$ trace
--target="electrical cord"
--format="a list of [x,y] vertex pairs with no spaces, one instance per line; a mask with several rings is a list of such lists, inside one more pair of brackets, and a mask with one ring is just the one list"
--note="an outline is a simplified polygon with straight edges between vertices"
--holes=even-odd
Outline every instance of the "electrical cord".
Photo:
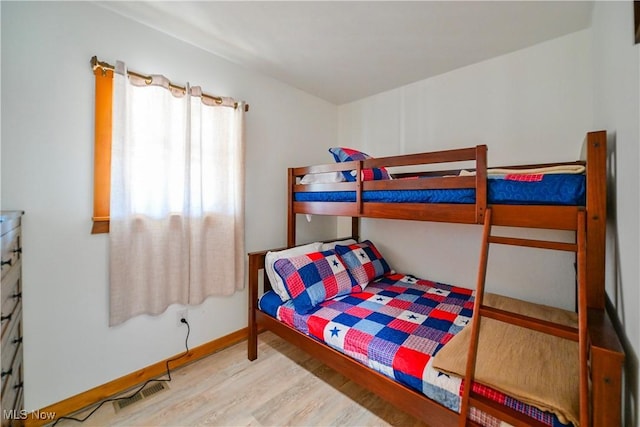
[[115,398],[110,398],[102,401],[87,415],[82,419],[73,417],[63,416],[58,418],[51,426],[55,427],[60,420],[70,420],[82,423],[90,417],[106,403],[130,399],[139,393],[149,384],[153,382],[169,382],[172,380],[171,376],[171,372],[169,367],[169,363],[185,357],[189,352],[188,341],[190,333],[190,326],[186,319],[182,318],[181,322],[187,326],[187,332],[185,340],[185,352],[180,355],[166,361],[165,363],[167,379],[157,378],[148,380],[144,383],[134,392],[128,396]]

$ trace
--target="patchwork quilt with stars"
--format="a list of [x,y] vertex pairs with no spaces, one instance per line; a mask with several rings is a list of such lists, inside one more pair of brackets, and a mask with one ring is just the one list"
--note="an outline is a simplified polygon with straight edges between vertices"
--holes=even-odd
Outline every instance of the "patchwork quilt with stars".
[[[304,314],[297,313],[289,301],[278,307],[276,316],[279,320],[359,361],[365,365],[427,396],[454,411],[459,412],[463,379],[439,372],[432,367],[432,356],[471,320],[474,298],[471,290],[399,274],[390,274],[369,284],[363,292],[354,293],[323,302],[311,312]],[[530,415],[548,425],[559,425],[552,415],[516,401],[505,395],[478,384],[474,384],[475,391],[503,404]],[[472,414],[472,418],[482,417],[482,425],[498,426],[502,424],[497,420],[482,413]]]

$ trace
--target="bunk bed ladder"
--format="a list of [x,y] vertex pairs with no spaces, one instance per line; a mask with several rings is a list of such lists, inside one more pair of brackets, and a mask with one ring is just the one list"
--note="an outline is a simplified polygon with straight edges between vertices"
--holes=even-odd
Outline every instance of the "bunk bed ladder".
[[[587,328],[586,263],[586,222],[584,210],[578,212],[575,244],[569,243],[494,236],[491,235],[491,209],[487,208],[485,216],[483,231],[483,242],[478,273],[470,342],[465,375],[459,422],[460,427],[467,426],[470,407],[475,407],[515,426],[537,425],[529,421],[523,421],[522,417],[513,410],[496,405],[471,390],[475,373],[481,318],[486,317],[578,342],[579,350],[579,396],[580,406],[579,419],[581,427],[590,426],[589,401],[588,344]],[[489,243],[504,244],[556,250],[577,252],[578,312],[578,329],[507,311],[494,308],[483,304],[489,247]]]

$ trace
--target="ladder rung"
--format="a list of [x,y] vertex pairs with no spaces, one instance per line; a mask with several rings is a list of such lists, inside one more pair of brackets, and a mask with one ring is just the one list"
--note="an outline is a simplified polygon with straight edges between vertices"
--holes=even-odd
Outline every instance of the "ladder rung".
[[578,335],[578,329],[576,328],[555,323],[544,320],[507,311],[484,305],[480,306],[479,314],[502,322],[518,326],[523,327],[577,342],[579,338]]
[[530,427],[542,427],[547,425],[511,408],[502,405],[472,391],[469,398],[470,402],[470,405],[484,412],[494,416],[516,427],[523,426]]
[[532,239],[516,238],[497,236],[489,236],[487,240],[491,243],[530,247],[546,249],[550,249],[566,251],[577,252],[578,248],[576,244],[552,241],[536,240]]

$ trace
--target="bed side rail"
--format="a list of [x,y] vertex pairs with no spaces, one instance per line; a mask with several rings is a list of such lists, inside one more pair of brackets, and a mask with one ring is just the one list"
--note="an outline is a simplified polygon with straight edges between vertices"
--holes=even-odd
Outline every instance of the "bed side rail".
[[486,157],[487,149],[486,145],[480,145],[475,147],[426,153],[421,153],[375,158],[358,161],[290,168],[290,174],[296,179],[293,183],[295,192],[314,191],[353,191],[362,186],[379,187],[383,189],[426,188],[474,188],[475,179],[457,176],[462,169],[447,169],[398,173],[397,177],[402,178],[428,176],[436,178],[446,176],[447,180],[441,180],[439,185],[428,184],[425,188],[423,182],[396,180],[368,181],[362,182],[360,174],[356,174],[356,182],[350,182],[315,184],[301,184],[296,180],[307,174],[313,174],[331,172],[345,172],[373,168],[414,167],[461,162],[475,162],[474,166],[465,169],[471,171],[486,168]]
[[[326,213],[321,209],[313,213],[341,215],[339,216],[366,216],[363,210],[362,192],[370,190],[412,190],[435,189],[474,189],[476,193],[475,222],[482,223],[486,204],[487,186],[486,179],[487,157],[487,145],[478,145],[476,147],[375,158],[359,161],[289,168],[289,234],[296,233],[291,229],[293,225],[294,194],[301,192],[339,191],[355,191],[355,204],[345,204],[344,208],[328,207]],[[356,170],[356,182],[350,182],[301,184],[300,180],[304,175],[329,172],[348,172]],[[411,172],[398,173],[396,177],[400,179],[369,181],[361,181],[361,170],[381,167],[389,168],[400,167],[411,167]],[[460,176],[461,169],[444,168],[448,163],[472,162],[471,166],[464,169],[477,172],[470,176]],[[429,179],[406,179],[418,177],[429,177]],[[432,170],[434,164],[440,170]],[[427,166],[430,170],[421,170]]]

